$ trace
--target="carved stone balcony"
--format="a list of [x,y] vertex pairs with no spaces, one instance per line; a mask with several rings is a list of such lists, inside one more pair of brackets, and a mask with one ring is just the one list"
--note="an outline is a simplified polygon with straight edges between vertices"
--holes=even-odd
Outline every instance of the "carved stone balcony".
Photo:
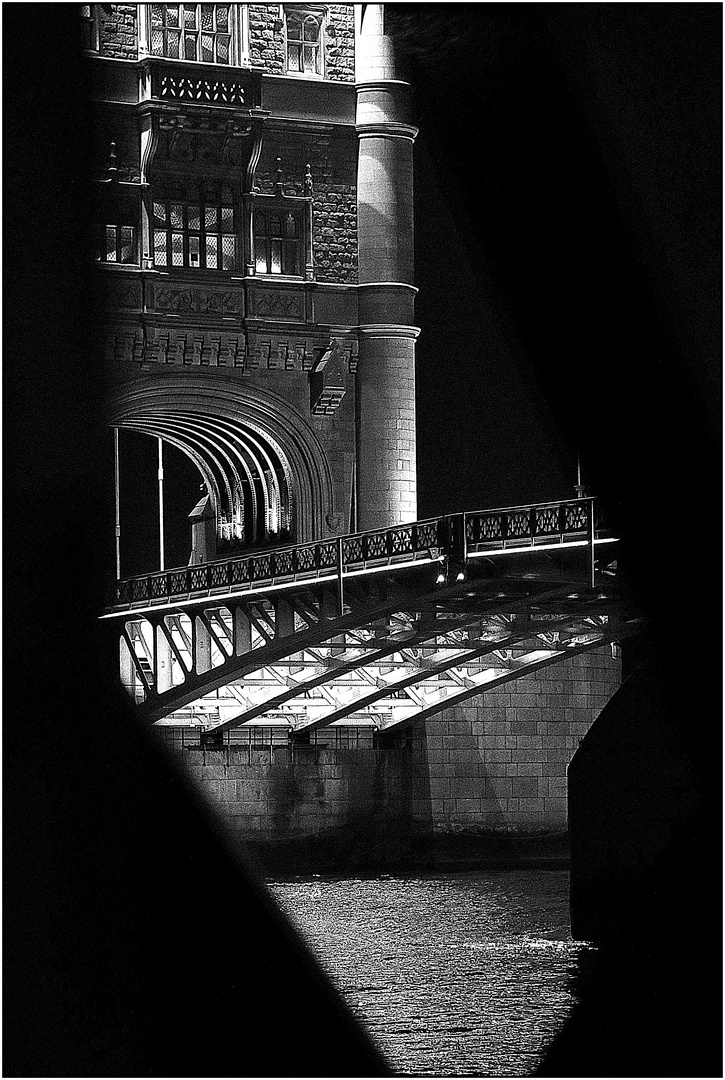
[[259,109],[261,105],[261,74],[256,70],[219,65],[208,65],[171,61],[158,57],[148,57],[142,64],[140,94],[140,101],[149,101],[173,105],[178,104],[249,111]]

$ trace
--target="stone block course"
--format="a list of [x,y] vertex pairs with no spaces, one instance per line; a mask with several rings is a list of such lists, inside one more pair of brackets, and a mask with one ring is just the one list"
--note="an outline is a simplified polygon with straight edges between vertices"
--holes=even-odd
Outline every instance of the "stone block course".
[[110,5],[95,5],[98,21],[99,54],[114,59],[136,60],[138,52],[137,4],[112,4]]

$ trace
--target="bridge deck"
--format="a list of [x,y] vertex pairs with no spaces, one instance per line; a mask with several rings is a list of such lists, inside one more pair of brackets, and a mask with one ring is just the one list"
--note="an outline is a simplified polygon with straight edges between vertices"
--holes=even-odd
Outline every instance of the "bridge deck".
[[421,719],[536,669],[638,632],[642,625],[616,578],[615,540],[597,520],[593,499],[461,514],[263,553],[119,581],[106,616],[118,632],[122,681],[149,722],[222,730],[257,724],[281,724],[300,736],[321,727],[365,723],[384,730]]

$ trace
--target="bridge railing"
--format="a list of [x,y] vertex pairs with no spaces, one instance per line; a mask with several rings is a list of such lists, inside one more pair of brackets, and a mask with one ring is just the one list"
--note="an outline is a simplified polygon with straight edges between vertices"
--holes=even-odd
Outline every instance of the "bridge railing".
[[110,600],[111,606],[140,604],[166,600],[173,596],[186,596],[248,588],[254,585],[335,575],[341,567],[345,570],[436,558],[439,553],[440,519],[430,519],[389,529],[348,535],[319,542],[254,553],[210,562],[202,565],[179,568],[122,579],[115,582]]
[[593,540],[606,532],[592,498],[484,510],[444,516],[384,529],[350,534],[315,543],[303,544],[217,560],[202,565],[183,567],[121,579],[113,584],[108,607],[118,610],[181,599],[247,590],[256,586],[333,576],[379,566],[450,559],[462,562],[476,552],[510,551],[546,545],[588,541],[593,548]]
[[555,502],[471,512],[464,514],[467,548],[499,550],[521,547],[538,546],[557,541],[564,543],[583,538],[593,529],[595,533],[605,533],[604,521],[594,498],[585,498],[564,502]]

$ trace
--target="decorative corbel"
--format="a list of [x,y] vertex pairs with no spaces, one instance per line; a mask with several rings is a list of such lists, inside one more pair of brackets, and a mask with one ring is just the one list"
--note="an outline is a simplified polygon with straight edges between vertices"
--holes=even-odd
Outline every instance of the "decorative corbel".
[[338,408],[346,392],[345,379],[346,374],[339,341],[333,338],[327,348],[310,373],[310,391],[311,411],[313,415],[332,415]]
[[226,161],[232,142],[240,138],[247,138],[252,132],[252,122],[243,122],[235,119],[227,121],[224,132],[221,153],[221,159]]
[[159,137],[159,118],[150,113],[142,116],[141,127],[140,179],[142,184],[149,184],[149,174],[158,147]]
[[248,193],[253,193],[255,189],[256,172],[261,155],[262,145],[262,124],[261,120],[256,118],[252,120],[252,135],[253,139],[251,151],[245,177],[245,188]]

